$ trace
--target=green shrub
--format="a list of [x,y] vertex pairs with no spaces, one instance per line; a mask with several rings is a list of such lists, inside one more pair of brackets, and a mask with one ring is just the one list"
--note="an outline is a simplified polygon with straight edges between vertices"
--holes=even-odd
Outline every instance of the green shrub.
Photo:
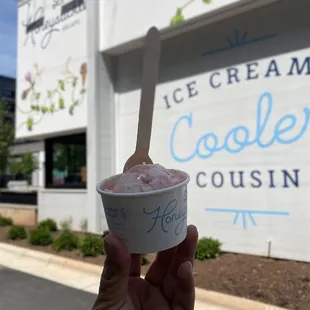
[[50,231],[50,232],[54,232],[57,231],[57,223],[52,219],[46,219],[42,221],[41,221],[38,226],[38,228],[44,228]]
[[90,235],[88,235],[82,240],[80,248],[82,253],[84,257],[87,256],[95,256],[102,255],[105,253],[104,250],[104,246],[102,238]]
[[199,260],[203,260],[215,258],[219,256],[221,252],[221,248],[222,244],[218,240],[210,238],[203,238],[198,241],[197,249],[196,247],[196,253],[195,257]]
[[53,246],[54,248],[57,252],[63,250],[68,250],[70,251],[75,249],[78,248],[79,242],[79,240],[77,236],[70,230],[66,230],[68,229],[64,230],[63,230],[59,236],[54,240]]
[[13,222],[11,218],[3,217],[0,215],[0,227],[8,226],[12,226],[13,224]]
[[29,244],[34,245],[39,245],[46,246],[52,243],[53,241],[52,232],[45,227],[43,226],[38,226],[37,228],[29,232],[28,239]]
[[13,226],[8,230],[7,235],[7,239],[13,240],[20,239],[26,239],[27,237],[27,235],[24,227],[22,226]]
[[88,220],[86,219],[84,219],[80,221],[80,228],[82,232],[87,232],[88,230]]
[[141,265],[145,265],[149,263],[148,259],[147,258],[145,253],[143,256],[142,254]]
[[69,218],[60,222],[60,226],[61,230],[72,230],[72,224],[73,220],[72,217],[69,217]]

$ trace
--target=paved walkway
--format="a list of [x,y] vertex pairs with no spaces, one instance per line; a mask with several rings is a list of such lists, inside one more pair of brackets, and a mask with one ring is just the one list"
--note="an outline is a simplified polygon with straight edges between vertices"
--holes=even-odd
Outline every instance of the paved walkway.
[[47,280],[14,270],[5,268],[0,266],[0,308],[3,309],[46,310],[90,310],[95,300],[96,295],[78,290]]
[[[13,253],[1,251],[0,256],[0,265],[38,277],[53,281],[66,286],[93,294],[97,294],[99,283],[99,277],[96,275],[80,271],[70,268],[54,265],[47,265],[46,262],[38,260],[34,258],[26,257],[20,258]],[[231,310],[229,309],[207,304],[197,301],[196,303],[195,310]],[[2,308],[11,309],[15,308],[26,309],[23,307],[0,307]],[[8,281],[16,281],[14,279],[8,279]],[[61,300],[65,298],[60,296]],[[36,290],[35,286],[32,290]],[[65,308],[69,310],[71,308]],[[87,307],[83,309],[88,309]],[[0,291],[1,293],[1,286]]]

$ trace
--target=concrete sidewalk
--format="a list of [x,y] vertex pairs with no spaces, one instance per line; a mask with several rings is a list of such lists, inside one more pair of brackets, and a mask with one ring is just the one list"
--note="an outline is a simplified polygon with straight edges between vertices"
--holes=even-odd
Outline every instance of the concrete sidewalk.
[[[82,271],[83,270],[78,271],[77,269],[58,265],[52,262],[52,256],[47,254],[43,253],[46,257],[51,256],[51,260],[38,258],[42,253],[31,252],[27,249],[27,256],[23,256],[23,250],[25,253],[25,249],[21,248],[14,249],[12,246],[12,251],[4,249],[10,247],[10,246],[5,245],[5,247],[0,247],[0,265],[36,276],[42,278],[50,280],[73,288],[82,290],[90,293],[97,294],[100,279],[98,273]],[[195,310],[234,310],[202,302],[204,301],[196,300]]]

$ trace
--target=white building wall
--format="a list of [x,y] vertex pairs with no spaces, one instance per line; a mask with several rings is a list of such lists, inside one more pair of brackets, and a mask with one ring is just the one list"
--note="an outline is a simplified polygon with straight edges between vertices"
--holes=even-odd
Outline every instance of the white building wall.
[[[308,16],[310,5],[308,1],[293,2],[286,0],[262,9],[256,10],[163,42],[159,83],[157,88],[150,156],[153,160],[171,168],[177,168],[187,171],[191,177],[189,188],[189,222],[197,225],[201,237],[212,236],[223,242],[223,249],[228,251],[271,256],[281,258],[310,261],[309,204],[310,164],[309,160],[310,146],[307,137],[309,129],[298,140],[294,139],[304,126],[308,127],[307,112],[310,107],[308,91],[310,83],[310,49],[309,38],[310,24]],[[265,92],[271,93],[273,100],[269,125],[264,134],[264,141],[271,139],[276,125],[283,116],[288,122],[280,125],[286,128],[289,124],[289,120],[296,119],[295,131],[287,132],[286,140],[290,136],[295,142],[290,143],[274,142],[270,148],[263,148],[250,144],[241,152],[233,154],[224,151],[216,152],[208,159],[196,158],[183,162],[176,161],[171,154],[170,144],[173,127],[180,117],[192,113],[194,121],[180,128],[175,150],[184,157],[193,153],[198,139],[207,133],[214,133],[218,139],[218,146],[222,145],[229,130],[242,125],[249,129],[252,140],[256,131],[258,98]],[[115,103],[118,141],[116,147],[118,151],[117,172],[121,170],[125,161],[134,151],[138,118],[142,54],[139,50],[121,56],[118,61],[118,81],[117,85],[118,99]],[[256,170],[262,172],[262,186],[253,189],[250,178],[245,180],[245,188],[235,188],[229,184],[229,171],[243,171],[248,174]],[[299,170],[299,185],[286,187],[282,169],[293,175],[295,169]],[[212,185],[211,174],[217,170],[225,175],[225,186],[218,188]],[[230,83],[227,71],[230,67],[237,71],[241,81]],[[246,77],[249,63],[258,63],[251,66],[259,76],[250,81]],[[274,59],[280,76],[274,70],[269,79],[265,76]],[[211,74],[216,73],[214,80],[223,85],[217,89],[210,86]],[[297,57],[299,63],[294,65],[294,76],[287,75],[293,63],[291,57]],[[206,155],[213,152],[200,145],[200,152]],[[274,188],[268,170],[275,171]],[[197,180],[199,172],[206,173],[200,184]],[[189,87],[200,95],[189,97]],[[178,103],[172,100],[173,91],[176,96],[183,101]],[[206,144],[212,149],[214,134]],[[168,94],[170,100],[168,109],[164,98]],[[241,142],[245,138],[242,130],[238,135]],[[266,116],[266,100],[261,113]],[[302,70],[298,73],[297,64]],[[201,185],[203,179],[206,187]]]
[[51,218],[55,220],[59,226],[61,222],[72,219],[72,229],[77,231],[81,230],[81,221],[84,221],[88,216],[86,207],[87,203],[87,190],[74,190],[54,189],[56,190],[48,189],[42,189],[38,191],[38,222],[47,218]]
[[[185,133],[181,142],[184,147],[205,132],[215,129],[224,135],[226,129],[238,125],[242,116],[254,113],[255,107],[243,110],[228,105],[232,98],[240,98],[240,104],[251,102],[258,93],[276,87],[279,95],[284,86],[292,91],[281,97],[285,105],[278,110],[278,117],[294,111],[293,99],[297,98],[306,107],[305,85],[310,85],[306,77],[298,85],[280,79],[253,87],[227,88],[213,98],[208,86],[207,73],[233,66],[244,66],[247,62],[264,60],[282,54],[297,51],[306,57],[309,46],[308,34],[310,29],[308,16],[309,4],[304,0],[297,2],[286,0],[274,6],[237,17],[163,42],[160,78],[155,106],[153,135],[151,145],[151,158],[167,167],[178,168],[190,172],[192,179],[189,191],[189,222],[197,225],[201,236],[210,236],[218,238],[224,243],[224,250],[302,260],[309,260],[310,254],[308,224],[309,216],[307,194],[309,181],[305,178],[300,188],[287,190],[283,189],[276,191],[266,188],[256,192],[247,190],[243,192],[230,188],[219,189],[199,188],[196,181],[198,171],[251,169],[256,166],[263,170],[273,166],[279,170],[285,167],[293,168],[302,161],[302,170],[308,175],[310,165],[302,152],[308,153],[308,145],[305,143],[294,149],[295,153],[288,149],[269,153],[274,162],[264,162],[264,152],[250,152],[236,160],[219,157],[212,161],[193,161],[185,165],[175,162],[169,152],[169,134],[178,116],[194,111],[199,117],[199,124],[194,136]],[[155,25],[161,28],[163,24],[155,22],[157,9],[146,8],[151,18],[140,22],[146,10],[136,10],[138,24],[134,25],[117,2],[97,1],[87,1],[87,62],[88,66],[87,93],[87,190],[40,190],[39,195],[38,220],[51,217],[59,222],[73,218],[73,229],[78,230],[82,220],[87,219],[90,231],[99,233],[107,228],[100,198],[96,191],[96,184],[104,178],[121,171],[126,159],[133,153],[135,144],[140,91],[141,65],[141,50],[126,54],[117,59],[101,55],[98,49],[106,49],[143,35],[150,26]],[[277,33],[278,37],[272,41],[238,48],[225,55],[214,55],[209,60],[200,57],[202,52],[223,46],[227,35],[234,34],[237,28],[256,37]],[[222,209],[236,209],[265,211],[286,211],[290,215],[285,217],[259,216],[254,226],[234,225],[233,217],[237,214],[205,212],[205,208]],[[199,79],[200,101],[190,103],[188,99],[168,110],[162,97],[179,87],[186,90],[186,83]],[[136,0],[123,5],[130,11],[142,1]],[[302,86],[302,96],[297,97],[295,90]],[[198,10],[187,17],[196,17]],[[117,82],[114,89],[113,85],[116,74]],[[289,153],[289,157],[282,155]]]
[[38,155],[39,168],[38,173],[38,185],[40,188],[44,187],[45,183],[45,151],[40,151]]
[[86,4],[82,3],[68,13],[62,13],[70,8],[70,0],[58,1],[54,3],[50,1],[40,0],[31,0],[18,7],[18,53],[16,105],[15,135],[17,139],[45,138],[52,135],[61,135],[70,132],[79,132],[87,128],[87,102],[86,98],[87,89],[86,85],[87,81],[87,39]]
[[101,55],[98,49],[100,34],[98,25],[102,23],[98,15],[100,2],[96,1],[90,1],[87,6],[88,42],[87,40],[88,52],[91,56],[88,63],[89,71],[88,104],[88,115],[87,142],[87,168],[88,172],[87,177],[88,196],[87,203],[87,211],[89,222],[89,231],[100,233],[107,228],[106,222],[100,197],[96,190],[96,186],[98,182],[114,174],[115,172],[115,152],[114,125],[115,121],[114,110],[114,94],[113,81],[114,63],[112,59],[106,56]]
[[[98,15],[98,11],[93,11],[91,18],[88,18],[88,2],[98,2],[96,1],[84,1],[68,13],[68,9],[72,8],[71,0],[57,1],[35,0],[19,1],[18,14],[18,66],[16,112],[16,138],[21,139],[38,139],[43,140],[47,137],[77,133],[85,131],[87,127],[88,113],[91,109],[92,104],[88,105],[88,96],[94,103],[99,99],[88,95],[88,85],[92,90],[92,85],[88,81],[88,74],[92,75],[93,66],[88,67],[88,61],[92,64],[92,59],[98,51],[98,44],[95,50],[88,50],[87,35],[93,36],[94,31],[98,28],[99,20],[95,25],[87,22]],[[97,217],[89,215],[96,205],[87,203],[87,190],[73,190],[61,189],[49,190],[43,189],[39,192],[38,205],[39,220],[49,217],[54,218],[59,222],[72,216],[73,222],[73,229],[79,229],[79,224],[82,219]],[[34,174],[34,181],[39,186],[44,187],[45,181],[45,155],[43,149],[38,156],[41,169]],[[96,190],[90,182],[90,188]],[[87,205],[93,206],[89,211]],[[87,32],[89,26],[94,27]],[[40,27],[33,30],[36,25]],[[92,169],[88,174],[92,175]]]
[[257,0],[253,1],[243,0],[214,0],[210,1],[196,0],[158,0],[154,1],[136,0],[126,1],[118,0],[112,1],[100,1],[100,30],[101,34],[100,41],[100,51],[107,50],[112,52],[123,53],[124,49],[142,44],[141,39],[150,27],[155,26],[162,31],[165,37],[171,37],[178,33],[186,32],[190,29],[198,29],[201,25],[205,25],[242,12],[268,4],[280,0]]
[[[39,185],[39,170],[41,168],[36,169],[32,174],[32,180],[31,185],[34,187],[38,187]],[[37,152],[32,155],[36,158],[37,162],[39,159],[39,154]]]
[[[115,59],[105,56],[100,58],[99,68],[100,82],[99,92],[100,98],[99,102],[102,104],[97,105],[98,110],[99,136],[98,144],[99,150],[98,149],[99,157],[98,182],[112,175],[116,174],[116,160],[117,156],[116,147],[116,129],[115,124],[116,120],[115,113],[115,96],[113,84],[113,76],[115,69]],[[107,229],[107,226],[101,200],[99,198],[100,212],[100,231]],[[96,193],[98,198],[99,195]]]

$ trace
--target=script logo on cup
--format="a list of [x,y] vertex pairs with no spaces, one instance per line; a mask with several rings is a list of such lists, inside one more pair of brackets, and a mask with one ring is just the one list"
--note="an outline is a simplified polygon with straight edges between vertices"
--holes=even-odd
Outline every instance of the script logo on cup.
[[182,210],[176,210],[179,202],[175,199],[170,201],[166,207],[157,207],[154,211],[149,211],[144,208],[143,213],[148,216],[152,216],[153,224],[147,232],[148,233],[152,232],[157,224],[159,225],[163,232],[168,233],[170,227],[175,227],[175,234],[178,235],[181,233],[184,227],[187,216],[187,208],[186,204]]

